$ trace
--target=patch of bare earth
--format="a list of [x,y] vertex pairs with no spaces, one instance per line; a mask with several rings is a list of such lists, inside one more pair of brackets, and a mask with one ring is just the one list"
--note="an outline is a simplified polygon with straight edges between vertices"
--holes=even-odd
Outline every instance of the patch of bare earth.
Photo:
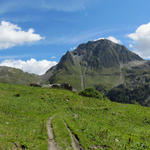
[[54,134],[52,125],[52,121],[54,117],[50,117],[47,122],[47,127],[48,141],[48,150],[58,150],[57,145],[54,138]]
[[70,129],[65,122],[65,125],[70,135],[70,136],[72,143],[72,148],[75,150],[83,150],[83,149],[79,143],[78,139],[74,136]]

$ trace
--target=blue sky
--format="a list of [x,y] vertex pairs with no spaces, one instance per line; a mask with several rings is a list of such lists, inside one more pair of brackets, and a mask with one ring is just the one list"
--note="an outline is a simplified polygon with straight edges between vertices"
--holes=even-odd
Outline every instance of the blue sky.
[[[30,28],[34,29],[30,36],[34,34],[36,36],[33,41],[33,39],[26,41],[23,37],[23,41],[14,41],[17,39],[10,39],[2,42],[0,38],[0,61],[2,65],[3,65],[16,62],[20,60],[24,61],[25,63],[33,58],[36,64],[43,60],[47,60],[47,65],[51,65],[51,63],[58,62],[61,57],[67,50],[71,50],[76,47],[81,43],[100,38],[106,38],[111,36],[121,41],[121,43],[142,56],[146,58],[150,57],[149,47],[150,35],[150,15],[149,11],[150,9],[150,1],[146,0],[77,0],[24,0],[26,1],[18,0],[0,0],[0,20],[1,24],[0,27],[2,26],[2,22],[9,23],[8,26],[12,25],[16,25],[21,28],[20,31],[24,32],[28,32]],[[22,64],[20,68],[28,72],[31,69],[24,69]],[[3,31],[0,30],[0,37],[1,37]],[[139,32],[135,31],[139,28]],[[32,66],[29,62],[29,67]],[[14,68],[18,65],[13,65]],[[33,73],[39,73],[36,71]]]

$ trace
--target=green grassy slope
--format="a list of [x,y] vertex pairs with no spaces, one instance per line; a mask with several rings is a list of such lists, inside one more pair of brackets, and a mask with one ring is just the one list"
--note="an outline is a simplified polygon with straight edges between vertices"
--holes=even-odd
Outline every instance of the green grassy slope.
[[16,85],[0,84],[0,149],[5,150],[9,150],[14,149],[15,145],[27,147],[30,150],[47,150],[47,138],[46,123],[49,117],[55,115],[54,119],[52,122],[56,141],[61,149],[63,150],[67,149],[71,150],[71,140],[68,132],[64,124],[64,121],[66,123],[74,135],[78,138],[81,145],[84,149],[95,149],[122,150],[126,149],[133,150],[150,150],[150,132],[148,132],[150,129],[150,108],[143,107],[138,105],[130,105],[122,104],[111,102],[107,99],[102,99],[88,98],[80,96],[76,93],[64,90],[52,89],[46,89]]
[[81,84],[80,71],[77,64],[74,65],[74,69],[68,62],[68,64],[66,64],[67,68],[71,68],[72,67],[72,68],[71,70],[67,69],[63,70],[64,69],[61,69],[51,77],[50,82],[51,83],[60,83],[58,84],[68,83],[72,85],[73,85],[74,88],[82,90],[81,89]]
[[9,67],[1,66],[0,67],[0,83],[18,84],[29,85],[31,83],[39,83],[40,81],[40,77],[38,75],[32,74],[25,72],[22,71],[22,70]]

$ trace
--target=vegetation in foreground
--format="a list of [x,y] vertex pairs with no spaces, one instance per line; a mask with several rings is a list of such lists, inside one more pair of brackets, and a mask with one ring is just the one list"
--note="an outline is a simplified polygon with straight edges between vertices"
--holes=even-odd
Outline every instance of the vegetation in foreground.
[[0,84],[0,149],[5,150],[9,150],[13,149],[17,146],[31,150],[47,150],[47,138],[46,123],[49,117],[55,115],[55,116],[52,122],[56,141],[60,149],[72,149],[71,144],[71,140],[67,129],[65,125],[66,123],[71,131],[79,141],[83,149],[94,149],[117,150],[150,150],[150,132],[148,132],[150,129],[150,108],[143,107],[138,105],[123,104],[112,102],[105,98],[101,99],[89,97],[82,97],[77,93],[73,93],[69,91],[58,89],[49,89],[30,87],[20,85],[16,85]]

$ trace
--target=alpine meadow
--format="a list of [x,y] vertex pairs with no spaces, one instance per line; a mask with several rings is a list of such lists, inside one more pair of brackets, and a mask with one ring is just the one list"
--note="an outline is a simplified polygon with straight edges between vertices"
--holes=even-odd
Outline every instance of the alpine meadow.
[[128,0],[124,1],[116,0],[34,0],[27,1],[15,0],[1,0],[0,3],[0,150],[150,150],[150,15],[149,11],[150,2],[143,0]]

